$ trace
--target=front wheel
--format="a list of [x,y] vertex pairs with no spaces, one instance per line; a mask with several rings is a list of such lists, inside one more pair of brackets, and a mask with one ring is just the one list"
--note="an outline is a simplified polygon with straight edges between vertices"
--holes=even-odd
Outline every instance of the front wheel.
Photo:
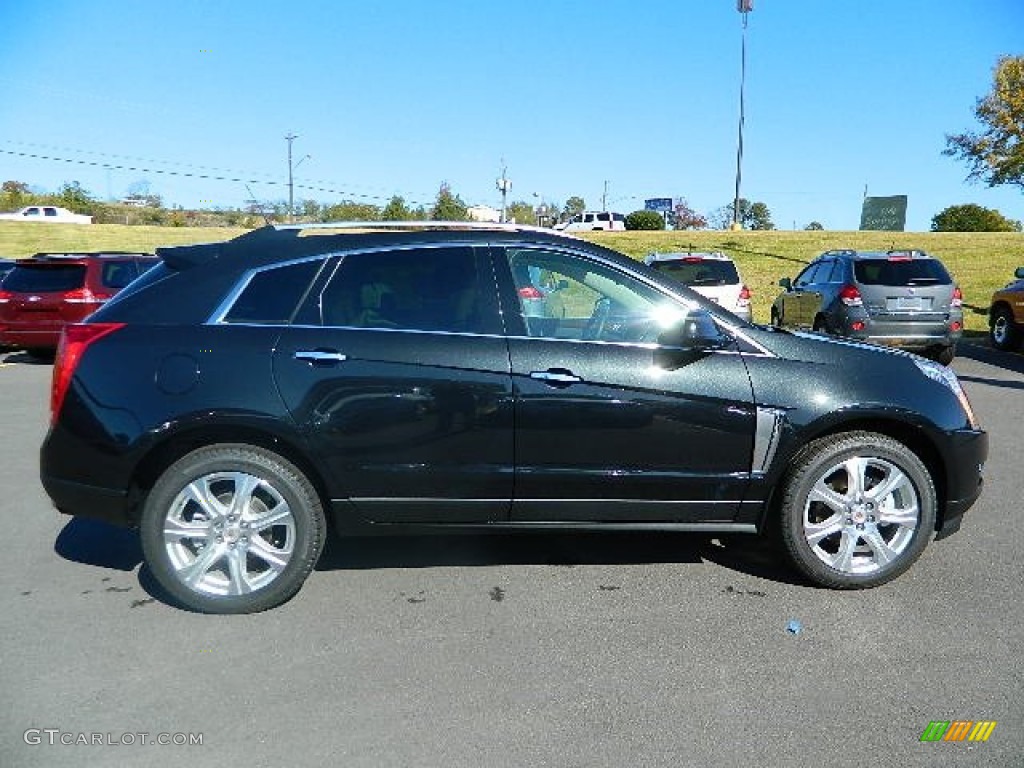
[[143,508],[140,535],[146,562],[160,585],[186,608],[205,613],[247,613],[265,610],[287,601],[298,591],[319,558],[323,545],[325,522],[321,501],[309,480],[293,465],[276,454],[254,446],[221,443],[193,451],[169,467],[156,482]]
[[824,437],[812,443],[797,456],[782,488],[780,521],[782,537],[788,555],[797,569],[818,586],[840,589],[868,588],[887,583],[908,569],[923,552],[935,528],[937,501],[932,475],[918,457],[904,445],[884,435],[867,432],[852,432]]

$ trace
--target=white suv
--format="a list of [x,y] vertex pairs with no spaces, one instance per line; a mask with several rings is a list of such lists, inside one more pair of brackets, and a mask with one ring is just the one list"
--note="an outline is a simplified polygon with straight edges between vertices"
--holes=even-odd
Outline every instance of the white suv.
[[625,231],[625,216],[620,213],[595,211],[585,211],[574,216],[567,222],[557,225],[554,229],[568,232],[579,231]]
[[686,285],[698,293],[710,299],[748,322],[752,320],[751,301],[751,292],[741,279],[733,260],[720,252],[682,252],[667,253],[651,253],[645,258],[645,263]]

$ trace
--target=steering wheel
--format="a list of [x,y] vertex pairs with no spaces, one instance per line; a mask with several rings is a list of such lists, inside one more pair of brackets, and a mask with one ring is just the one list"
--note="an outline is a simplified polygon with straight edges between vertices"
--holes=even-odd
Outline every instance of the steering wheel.
[[584,340],[599,340],[604,332],[607,321],[610,314],[612,303],[610,298],[602,297],[595,302],[594,308],[591,316],[587,322],[583,332],[583,336]]

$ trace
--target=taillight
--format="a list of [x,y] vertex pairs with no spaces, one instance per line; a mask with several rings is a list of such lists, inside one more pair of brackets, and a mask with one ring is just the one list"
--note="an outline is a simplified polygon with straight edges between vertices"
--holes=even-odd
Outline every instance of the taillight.
[[856,286],[848,284],[842,287],[839,292],[839,297],[843,304],[847,306],[863,306],[863,301],[860,293]]
[[738,295],[736,303],[738,307],[745,307],[750,306],[752,295],[749,289],[746,285],[743,285]]
[[81,303],[85,304],[102,303],[104,299],[94,294],[89,288],[82,288],[65,292],[62,297],[65,302],[72,303]]
[[13,295],[11,292],[0,290],[0,303],[7,303],[11,301]]
[[953,291],[951,302],[951,307],[962,307],[963,303],[963,299],[961,290],[959,287],[955,287]]
[[97,323],[95,324],[69,324],[64,327],[54,360],[50,402],[51,424],[55,421],[60,410],[74,373],[88,346],[99,339],[124,327],[124,323]]
[[520,288],[518,291],[519,296],[524,299],[544,299],[544,294],[539,289],[531,285]]

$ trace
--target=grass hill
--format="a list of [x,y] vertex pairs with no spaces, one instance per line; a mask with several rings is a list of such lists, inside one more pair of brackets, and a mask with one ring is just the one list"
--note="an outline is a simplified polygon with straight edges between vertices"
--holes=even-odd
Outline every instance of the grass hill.
[[[798,231],[670,231],[658,232],[589,233],[585,237],[640,259],[651,251],[720,250],[735,259],[754,297],[754,320],[767,323],[772,299],[779,293],[778,279],[793,276],[809,261],[824,250],[842,248],[877,250],[918,248],[926,251],[942,260],[963,290],[967,330],[976,334],[987,331],[987,310],[992,292],[1009,282],[1016,267],[1024,265],[1024,233],[917,233]],[[237,228],[166,227],[99,224],[88,226],[43,224],[0,221],[0,257],[24,257],[40,251],[136,250],[151,251],[159,246],[227,240],[247,230]]]

